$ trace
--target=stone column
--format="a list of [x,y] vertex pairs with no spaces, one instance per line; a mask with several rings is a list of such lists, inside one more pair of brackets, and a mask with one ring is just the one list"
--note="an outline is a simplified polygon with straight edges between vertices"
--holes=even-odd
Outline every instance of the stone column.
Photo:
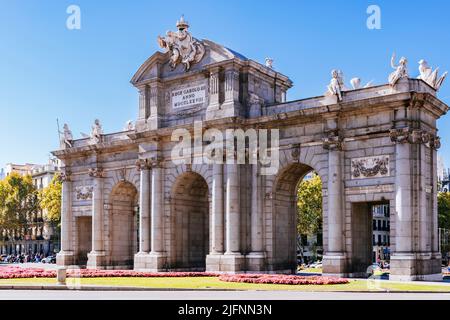
[[223,164],[214,164],[213,166],[212,209],[212,254],[223,254],[224,250],[224,222],[223,189]]
[[263,178],[260,174],[258,164],[251,164],[252,174],[252,182],[251,186],[252,190],[251,207],[251,251],[247,257],[249,271],[265,271],[265,257],[263,235],[263,205],[262,180]]
[[87,268],[99,268],[104,267],[104,262],[105,254],[104,249],[103,226],[104,222],[103,219],[103,169],[99,168],[94,168],[90,169],[89,174],[93,179],[92,208],[92,251],[88,255]]
[[[74,264],[73,258],[74,254],[73,255],[72,222],[73,217],[72,214],[72,183],[70,178],[70,174],[67,172],[65,173],[61,173],[60,180],[62,183],[61,215],[61,251],[58,253],[56,258],[58,266],[66,266]],[[36,229],[33,229],[33,235],[36,235]]]
[[164,237],[163,216],[164,218],[163,193],[163,173],[162,164],[158,161],[154,160],[150,167],[152,167],[151,172],[151,234],[150,241],[151,247],[150,258],[147,264],[147,268],[153,271],[161,271],[164,269],[166,261],[166,254],[164,251],[164,245],[163,241]]
[[224,252],[224,212],[223,189],[223,164],[212,164],[213,172],[212,192],[211,217],[211,238],[212,242],[211,251],[206,258],[206,270],[210,272],[216,271],[220,271],[220,259]]
[[139,159],[136,164],[136,168],[140,173],[140,182],[139,205],[139,252],[135,255],[134,260],[134,268],[139,270],[140,269],[146,269],[146,264],[147,258],[149,254],[150,248],[150,169],[149,164],[147,159]]
[[150,172],[149,167],[144,164],[141,168],[140,173],[140,199],[139,197],[140,209],[140,226],[139,233],[140,243],[139,252],[144,253],[148,253],[150,250]]
[[226,187],[226,199],[225,203],[226,217],[226,250],[223,261],[222,270],[232,272],[240,271],[243,267],[243,257],[240,251],[240,240],[241,236],[240,232],[241,226],[240,222],[241,218],[240,211],[240,183],[239,168],[238,164],[235,163],[231,164],[227,164]]
[[328,226],[328,239],[323,260],[323,266],[325,274],[345,275],[346,271],[346,261],[344,245],[344,228],[343,205],[344,198],[342,173],[343,169],[342,159],[342,142],[337,131],[330,133],[329,137],[324,139],[324,147],[328,152],[328,176],[327,191],[328,207],[327,211],[328,219],[327,228]]

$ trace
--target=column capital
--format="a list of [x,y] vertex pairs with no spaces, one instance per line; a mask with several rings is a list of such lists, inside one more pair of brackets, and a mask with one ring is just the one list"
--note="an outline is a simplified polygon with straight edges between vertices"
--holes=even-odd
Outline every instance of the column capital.
[[413,144],[423,144],[428,147],[436,150],[440,148],[441,144],[440,137],[433,133],[422,129],[412,129],[408,127],[402,128],[394,128],[390,130],[389,134],[391,141],[400,144],[408,143]]
[[104,170],[101,168],[96,167],[94,168],[90,168],[88,172],[90,177],[99,178],[103,178],[104,176]]
[[68,170],[65,171],[60,173],[58,177],[58,180],[63,183],[65,182],[69,182],[71,181],[71,177],[72,175],[70,171]]
[[149,161],[149,159],[137,159],[135,163],[136,168],[138,171],[149,170],[151,169],[151,165]]
[[326,133],[328,134],[322,139],[324,149],[332,151],[336,150],[338,151],[342,151],[343,147],[343,138],[340,133],[339,130],[333,130]]

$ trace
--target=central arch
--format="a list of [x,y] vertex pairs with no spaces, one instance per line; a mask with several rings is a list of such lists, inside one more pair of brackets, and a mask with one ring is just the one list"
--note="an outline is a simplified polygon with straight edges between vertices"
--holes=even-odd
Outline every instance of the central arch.
[[315,170],[307,164],[295,163],[289,165],[282,170],[275,181],[273,192],[273,246],[272,263],[274,271],[294,273],[297,271],[297,191],[299,184],[307,174]]
[[209,199],[208,184],[201,175],[194,172],[186,172],[179,176],[176,180],[172,188],[171,195],[171,212],[172,236],[171,261],[172,269],[195,271],[204,271],[206,267],[206,256],[209,252],[210,243],[209,238],[209,226],[210,222],[209,215]]

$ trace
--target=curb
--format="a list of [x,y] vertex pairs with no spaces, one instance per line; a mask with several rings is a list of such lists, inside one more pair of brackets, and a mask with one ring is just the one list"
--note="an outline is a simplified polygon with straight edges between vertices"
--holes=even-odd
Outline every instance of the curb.
[[[83,286],[79,288],[74,288],[63,285],[0,285],[0,290],[46,290],[85,291],[191,291],[198,291],[213,292],[218,291],[241,292],[247,291],[248,292],[255,291],[259,292],[274,291],[274,290],[258,290],[260,289],[253,290],[231,289],[209,288],[200,289],[182,288],[165,288],[143,287],[133,287],[119,286],[115,287],[107,286]],[[325,293],[359,293],[363,294],[368,293],[375,294],[392,293],[413,293],[436,294],[441,294],[443,293],[450,294],[450,291],[420,291],[416,290],[412,291],[393,291],[389,290],[375,291],[348,291],[331,290],[327,291],[297,291],[300,292]],[[275,290],[276,291],[289,291],[296,292],[296,290]]]

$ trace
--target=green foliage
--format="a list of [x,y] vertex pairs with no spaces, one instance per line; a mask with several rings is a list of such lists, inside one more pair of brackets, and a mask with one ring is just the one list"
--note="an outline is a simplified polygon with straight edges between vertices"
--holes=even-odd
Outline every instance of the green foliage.
[[310,235],[317,233],[321,227],[322,221],[322,183],[320,177],[314,173],[312,178],[308,180],[304,180],[299,184],[297,192],[297,234]]
[[0,227],[11,230],[26,227],[32,215],[38,208],[38,201],[36,188],[33,185],[31,176],[22,176],[19,174],[14,172],[0,182]]
[[41,208],[44,212],[48,220],[58,225],[60,224],[61,214],[61,204],[62,184],[59,178],[59,174],[56,174],[53,178],[50,184],[39,192],[39,199]]
[[450,192],[441,192],[439,193],[438,194],[438,224],[439,228],[441,228],[450,229]]

